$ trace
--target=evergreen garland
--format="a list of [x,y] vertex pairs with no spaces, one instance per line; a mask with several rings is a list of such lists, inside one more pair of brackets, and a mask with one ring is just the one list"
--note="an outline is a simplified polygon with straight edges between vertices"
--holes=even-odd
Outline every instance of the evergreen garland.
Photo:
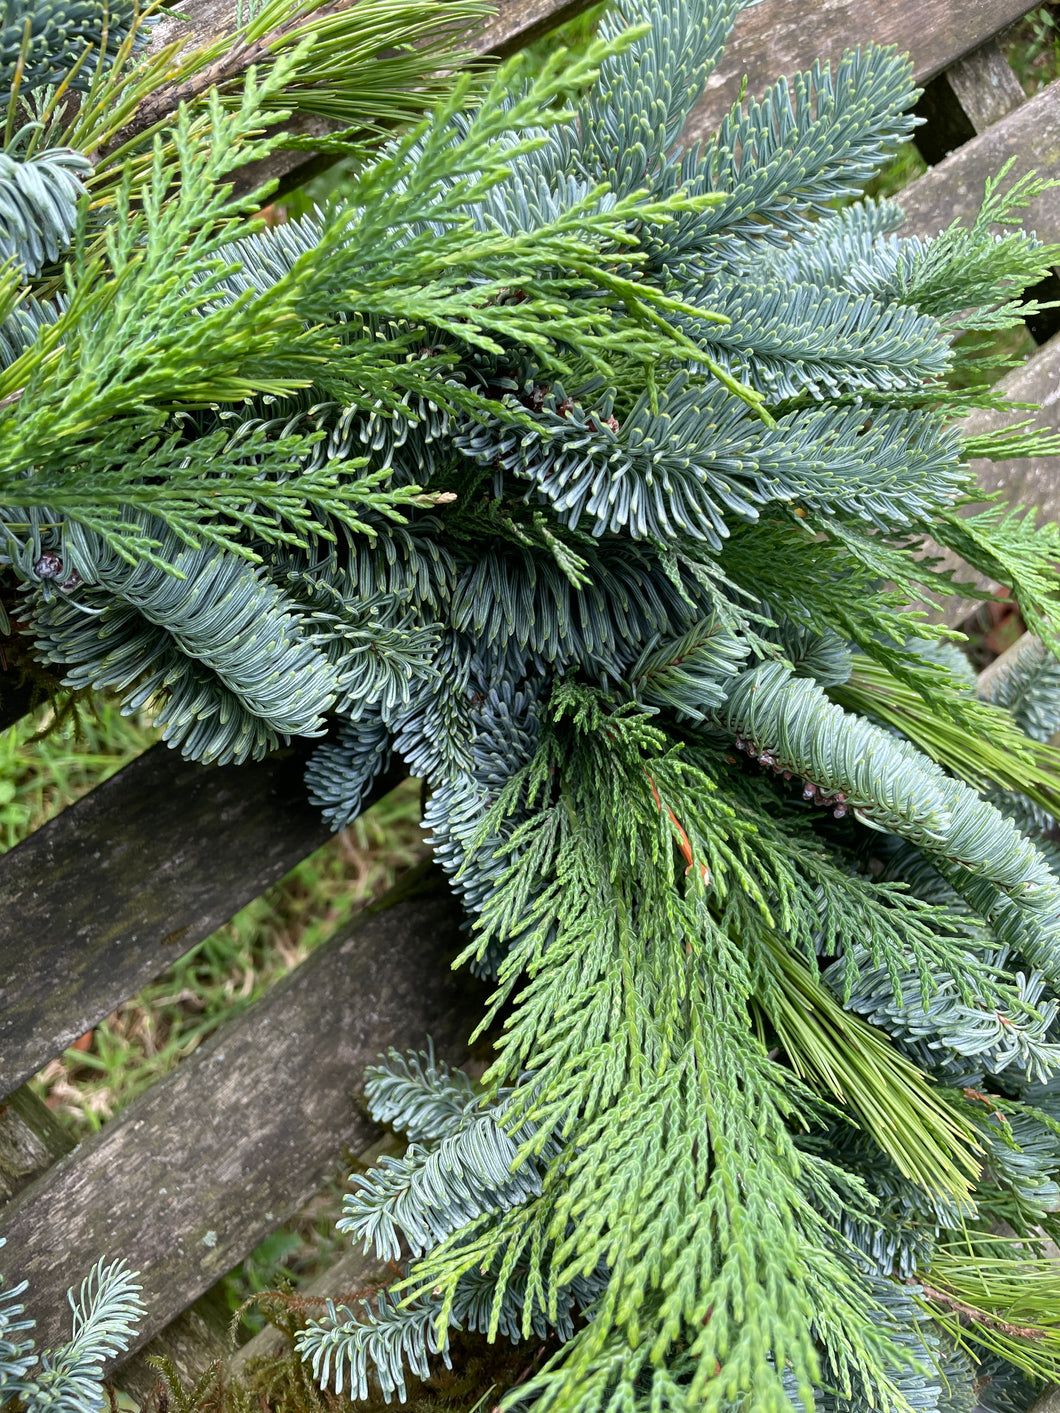
[[[870,45],[737,106],[700,151],[682,151],[678,136],[739,8],[737,0],[617,0],[584,59],[554,58],[526,88],[462,77],[430,116],[367,161],[355,132],[333,141],[363,158],[343,204],[269,231],[248,218],[262,198],[232,198],[231,174],[284,139],[259,135],[283,105],[306,106],[314,56],[335,37],[308,9],[280,44],[277,9],[251,16],[240,40],[260,61],[237,93],[219,50],[165,63],[188,102],[167,108],[129,30],[110,67],[95,65],[80,114],[60,135],[55,94],[41,96],[19,165],[0,170],[0,216],[15,262],[0,273],[0,561],[40,660],[157,709],[165,738],[198,761],[238,761],[332,726],[309,767],[310,794],[340,828],[393,755],[430,784],[426,826],[470,916],[465,960],[495,980],[496,1060],[478,1088],[433,1058],[393,1055],[368,1078],[372,1112],[409,1135],[409,1151],[356,1180],[342,1228],[408,1271],[375,1301],[310,1322],[298,1344],[323,1385],[401,1396],[457,1327],[551,1342],[549,1358],[508,1399],[559,1413],[678,1409],[1026,1408],[1036,1379],[1060,1377],[1057,1268],[1038,1258],[1060,1171],[1060,886],[1055,875],[1060,758],[1045,740],[1060,720],[1057,530],[979,499],[967,461],[1056,449],[1025,428],[966,437],[960,417],[993,393],[949,391],[956,334],[1016,323],[1020,290],[1044,277],[1060,252],[1011,227],[1041,183],[991,184],[980,219],[927,242],[897,237],[894,204],[852,199],[912,127],[909,63]],[[917,551],[931,538],[1011,588],[1037,639],[982,700],[915,605],[925,589],[960,590]],[[51,84],[69,57],[59,22],[34,71]]]

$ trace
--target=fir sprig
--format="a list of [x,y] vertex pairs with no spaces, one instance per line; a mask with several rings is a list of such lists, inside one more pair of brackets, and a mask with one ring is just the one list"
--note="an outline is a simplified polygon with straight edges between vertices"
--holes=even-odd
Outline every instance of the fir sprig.
[[11,1339],[11,1335],[33,1328],[35,1321],[17,1319],[24,1307],[15,1300],[26,1288],[26,1281],[4,1292],[0,1300],[0,1404],[15,1399],[30,1413],[99,1413],[105,1402],[101,1365],[127,1350],[144,1310],[135,1276],[120,1260],[107,1264],[102,1258],[82,1283],[76,1297],[73,1288],[67,1294],[72,1313],[72,1338],[59,1347],[38,1352],[32,1337]]

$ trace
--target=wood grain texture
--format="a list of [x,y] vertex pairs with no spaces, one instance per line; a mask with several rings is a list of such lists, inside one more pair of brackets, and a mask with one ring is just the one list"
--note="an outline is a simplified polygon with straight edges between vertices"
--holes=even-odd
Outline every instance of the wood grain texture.
[[[969,223],[980,207],[986,182],[1010,156],[1015,158],[1009,181],[1034,168],[1045,177],[1060,177],[1060,83],[1051,84],[898,193],[897,199],[906,215],[903,233],[931,236],[957,218]],[[972,463],[978,482],[987,491],[1004,490],[1006,501],[1013,506],[1036,506],[1042,520],[1060,520],[1060,459],[1048,457],[993,462],[981,460]],[[1041,411],[1032,415],[1034,424],[1060,433],[1060,336],[1044,344],[1031,358],[1000,381],[999,388],[1010,400],[1041,404]],[[1060,242],[1060,189],[1044,193],[1027,211],[1024,224],[1046,241]],[[936,621],[954,625],[974,611],[977,601],[970,598],[940,598],[932,614]],[[1016,421],[1031,414],[985,412],[974,414],[966,425],[970,432],[981,432]],[[975,576],[954,554],[934,549],[943,559],[942,567],[957,569],[959,578],[973,580],[983,587],[994,587],[982,576]]]
[[711,132],[737,97],[746,74],[748,95],[759,96],[777,77],[808,68],[818,59],[835,62],[845,49],[870,41],[894,45],[911,55],[918,84],[943,70],[1034,7],[1025,0],[863,0],[813,0],[809,3],[796,3],[792,0],[761,0],[740,13],[725,53],[685,129],[686,142],[698,141]]
[[[468,37],[467,48],[475,56],[507,57],[589,7],[592,0],[494,0],[495,14],[481,30]],[[184,20],[169,15],[160,17],[152,31],[149,53],[177,40],[199,43],[235,29],[237,0],[190,0],[179,8]],[[311,151],[278,150],[263,160],[247,165],[234,175],[233,190],[243,196],[275,178],[283,191],[305,180],[323,161]],[[296,115],[284,126],[301,140],[317,138],[342,126],[315,115]]]
[[[302,771],[312,743],[301,742],[283,757],[240,766],[205,767],[184,761],[178,753],[157,745],[0,859],[0,1097],[9,1092],[327,840],[330,831],[307,800]],[[379,799],[402,778],[397,771],[378,785],[370,800]]]
[[[999,386],[1011,400],[1041,404],[1038,412],[1003,413],[979,412],[968,419],[968,431],[981,432],[1028,417],[1038,426],[1060,434],[1060,338],[1059,334],[1040,348],[1026,363],[1006,376]],[[1015,506],[1035,506],[1039,511],[1041,520],[1060,521],[1060,457],[1016,459],[1002,462],[978,461],[972,463],[980,485],[987,490],[1005,490],[1007,502]]]
[[[372,1286],[392,1279],[392,1269],[371,1250],[365,1253],[359,1244],[346,1248],[322,1274],[298,1286],[297,1293],[300,1298],[318,1300],[322,1311],[324,1299],[333,1299],[336,1304],[352,1305],[355,1298]],[[264,1358],[274,1358],[290,1348],[290,1339],[273,1325],[268,1325],[229,1356],[226,1362],[229,1378],[238,1379],[243,1375],[251,1362]],[[389,1130],[381,1140],[359,1156],[359,1162],[367,1167],[377,1163],[382,1155],[398,1155],[404,1151],[404,1143]],[[125,1387],[126,1369],[123,1365],[115,1377]]]
[[[298,1288],[298,1297],[320,1301],[319,1314],[323,1313],[323,1300],[330,1297],[337,1304],[352,1304],[352,1296],[370,1286],[391,1279],[384,1263],[371,1252],[365,1254],[359,1246],[344,1252],[326,1272]],[[232,1355],[228,1363],[230,1377],[239,1378],[252,1360],[277,1357],[291,1347],[291,1340],[275,1326],[268,1325]]]
[[118,1391],[131,1396],[142,1409],[161,1378],[159,1370],[146,1361],[151,1358],[165,1358],[173,1364],[184,1384],[193,1386],[201,1374],[211,1365],[219,1361],[227,1362],[231,1349],[226,1329],[215,1321],[209,1320],[194,1305],[179,1315],[123,1365],[113,1372],[111,1380]]
[[15,1195],[58,1158],[72,1149],[73,1141],[44,1103],[24,1084],[0,1104],[0,1206]]
[[[896,46],[912,55],[917,82],[922,82],[988,41],[993,35],[1034,7],[1025,0],[923,0],[912,6],[905,0],[813,0],[813,4],[798,4],[791,0],[760,0],[740,13],[721,62],[709,81],[703,97],[691,115],[683,137],[691,145],[710,133],[737,97],[746,74],[749,94],[762,93],[777,77],[810,67],[817,58],[835,61],[846,48],[871,40]],[[480,55],[508,56],[587,8],[587,0],[495,0],[497,14],[470,45]],[[162,18],[156,26],[151,44],[162,44],[189,33],[199,40],[233,27],[236,0],[191,0],[180,8],[192,24]],[[246,191],[274,176],[287,185],[296,183],[301,169],[315,161],[313,153],[280,151],[237,178],[238,190]],[[291,125],[303,136],[311,135],[314,119]]]
[[[494,14],[479,32],[470,37],[468,47],[477,54],[508,54],[516,51],[589,7],[593,0],[492,0]],[[151,39],[146,52],[151,54],[176,41],[204,42],[219,35],[233,31],[236,26],[237,0],[187,0],[179,6],[179,19],[176,6],[169,14],[160,16],[152,28]]]
[[356,1102],[365,1067],[389,1046],[419,1046],[431,1034],[441,1053],[457,1058],[482,1007],[483,988],[448,967],[462,940],[459,910],[443,884],[441,895],[402,901],[347,928],[70,1155],[62,1159],[10,1204],[0,1218],[5,1270],[29,1279],[26,1310],[38,1320],[38,1339],[45,1344],[60,1338],[69,1313],[64,1293],[101,1255],[124,1258],[140,1273],[149,1314],[137,1345],[143,1344],[214,1283],[316,1192],[323,1182],[379,1136]]
[[1020,82],[1008,61],[1003,45],[995,38],[950,66],[947,77],[960,106],[979,135],[1027,101]]
[[496,13],[476,40],[473,47],[484,55],[506,57],[543,37],[559,26],[586,10],[595,0],[493,0]]
[[[1060,175],[1060,82],[1055,80],[993,127],[980,134],[901,191],[896,198],[907,216],[904,231],[932,237],[958,217],[968,219],[980,208],[987,179],[996,175],[1008,158],[1015,159],[1007,180],[1011,181],[1032,170],[1052,179]],[[1060,188],[1043,193],[1024,213],[1024,225],[1048,242],[1060,241]]]

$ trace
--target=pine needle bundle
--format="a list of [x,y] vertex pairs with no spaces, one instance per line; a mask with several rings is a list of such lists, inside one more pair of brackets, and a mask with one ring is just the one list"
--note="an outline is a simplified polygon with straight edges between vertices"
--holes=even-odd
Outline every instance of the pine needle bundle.
[[[270,230],[251,219],[263,197],[232,195],[232,175],[285,139],[260,135],[286,109],[354,116],[308,86],[315,44],[341,48],[312,10],[259,12],[242,35],[257,62],[236,90],[221,51],[187,60],[183,106],[151,100],[163,60],[136,57],[137,16],[80,49],[64,80],[58,39],[19,70],[34,121],[9,138],[0,214],[13,259],[0,275],[0,561],[36,654],[68,683],[120,692],[128,711],[152,701],[169,744],[204,762],[254,759],[295,736],[322,737],[307,774],[311,796],[340,829],[394,756],[430,785],[425,824],[469,915],[465,962],[495,981],[496,1059],[479,1087],[427,1054],[388,1057],[367,1080],[373,1113],[408,1134],[409,1150],[357,1179],[342,1227],[407,1273],[377,1299],[309,1323],[298,1343],[323,1386],[400,1397],[460,1327],[552,1350],[507,1400],[550,1413],[716,1410],[1023,1408],[1060,1366],[1041,1242],[1056,1228],[1060,1155],[1060,885],[1056,879],[1060,702],[1057,528],[979,496],[968,459],[1055,450],[1025,428],[972,438],[961,421],[991,390],[949,391],[958,333],[1006,327],[1060,253],[1017,227],[1038,180],[991,183],[979,219],[928,242],[897,236],[900,210],[859,193],[913,126],[909,62],[869,45],[737,105],[701,150],[682,150],[680,130],[720,53],[739,0],[617,0],[584,57],[554,56],[532,82],[450,76],[429,115],[367,156],[362,128],[332,139],[360,161],[341,203]],[[1009,587],[1036,638],[982,697],[917,603],[962,587],[924,555],[930,540]],[[63,146],[53,143],[63,82],[85,92]]]

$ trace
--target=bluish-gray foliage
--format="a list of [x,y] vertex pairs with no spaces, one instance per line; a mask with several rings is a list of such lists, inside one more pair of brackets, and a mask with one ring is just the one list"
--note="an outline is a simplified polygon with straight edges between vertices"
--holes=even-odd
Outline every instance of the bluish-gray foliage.
[[144,1309],[135,1276],[119,1261],[108,1264],[102,1258],[82,1283],[77,1295],[72,1288],[67,1294],[73,1315],[71,1339],[58,1348],[38,1351],[29,1332],[36,1322],[22,1317],[25,1307],[16,1298],[27,1289],[26,1281],[5,1290],[0,1275],[0,1407],[16,1399],[28,1413],[99,1413],[105,1403],[101,1365],[127,1350]]
[[[379,773],[398,763],[426,781],[425,829],[469,916],[464,960],[493,982],[494,1063],[477,1086],[432,1054],[389,1057],[367,1077],[368,1107],[410,1145],[353,1182],[341,1228],[407,1273],[379,1296],[310,1320],[298,1343],[325,1387],[402,1397],[459,1328],[542,1343],[547,1356],[511,1397],[545,1413],[968,1409],[975,1391],[1006,1413],[1030,1401],[1021,1373],[1060,1374],[1051,1331],[1012,1324],[990,1300],[1001,1220],[1025,1255],[1054,1220],[1060,1153],[1060,889],[1055,872],[1056,763],[1045,743],[1060,723],[1057,531],[993,504],[966,516],[971,457],[1049,449],[1024,426],[967,438],[959,414],[994,395],[948,389],[958,332],[1017,323],[1019,297],[1060,255],[1012,223],[1040,182],[990,183],[981,217],[928,242],[901,237],[898,208],[857,195],[913,127],[910,63],[872,44],[739,103],[700,149],[684,150],[679,137],[739,7],[733,0],[616,0],[588,57],[460,94],[360,166],[343,205],[257,231],[216,194],[263,123],[262,92],[176,123],[173,163],[160,150],[148,185],[117,201],[95,266],[78,245],[76,166],[51,152],[10,168],[9,235],[20,261],[0,336],[0,565],[35,653],[72,687],[95,685],[152,708],[168,742],[199,762],[236,762],[318,736],[306,783],[334,828],[354,820]],[[955,589],[919,552],[930,539],[1011,589],[1036,638],[979,699],[966,664],[912,610],[926,588]],[[943,1287],[958,1247],[981,1305]],[[74,239],[63,290],[34,274]],[[42,84],[70,57],[59,36],[38,56]],[[18,1322],[4,1336],[14,1378],[26,1373]]]

